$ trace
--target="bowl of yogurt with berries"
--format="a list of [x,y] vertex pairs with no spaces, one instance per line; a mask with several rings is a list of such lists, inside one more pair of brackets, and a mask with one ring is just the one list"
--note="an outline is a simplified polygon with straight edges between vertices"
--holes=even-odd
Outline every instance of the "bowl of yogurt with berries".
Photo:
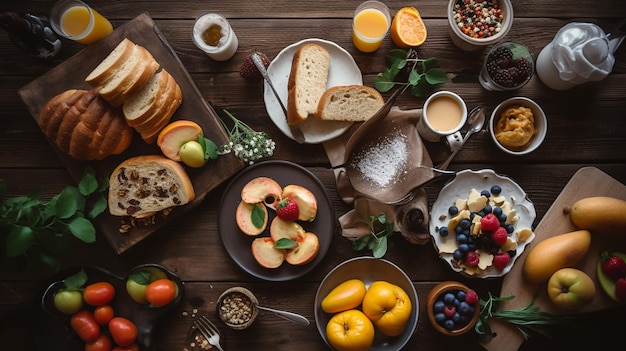
[[452,269],[470,277],[486,278],[503,276],[509,272],[516,260],[523,252],[525,248],[535,237],[532,227],[536,214],[534,206],[522,188],[510,178],[498,174],[492,169],[460,171],[453,180],[444,186],[432,207],[429,231],[440,257],[450,264]]

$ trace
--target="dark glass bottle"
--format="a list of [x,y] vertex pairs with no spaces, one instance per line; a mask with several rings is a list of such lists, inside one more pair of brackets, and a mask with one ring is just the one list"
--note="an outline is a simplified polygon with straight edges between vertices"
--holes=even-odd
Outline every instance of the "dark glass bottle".
[[13,12],[0,13],[0,27],[7,31],[10,39],[19,49],[32,56],[43,58],[47,58],[55,56],[61,50],[61,41],[53,31],[48,18],[44,16],[27,13],[22,14]]

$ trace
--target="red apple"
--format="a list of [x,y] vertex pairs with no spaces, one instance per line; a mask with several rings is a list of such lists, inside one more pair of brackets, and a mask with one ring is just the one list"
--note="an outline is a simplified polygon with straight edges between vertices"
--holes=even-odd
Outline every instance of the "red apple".
[[596,292],[596,288],[592,279],[583,271],[573,268],[562,268],[554,273],[549,279],[547,289],[548,294],[552,302],[557,308],[570,311],[577,310],[589,304],[594,298]]

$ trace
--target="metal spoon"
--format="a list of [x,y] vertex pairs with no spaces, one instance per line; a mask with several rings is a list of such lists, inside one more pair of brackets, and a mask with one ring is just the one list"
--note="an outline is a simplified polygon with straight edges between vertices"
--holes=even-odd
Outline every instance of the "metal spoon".
[[461,145],[451,153],[447,160],[440,164],[435,167],[442,170],[447,169],[449,164],[455,156],[460,149],[469,138],[473,134],[481,130],[482,129],[486,119],[485,112],[485,107],[479,106],[473,109],[470,113],[468,119],[468,123],[470,124],[470,128],[463,139]]
[[310,324],[310,321],[305,317],[301,315],[294,313],[286,311],[278,310],[272,308],[261,306],[257,304],[255,305],[258,309],[267,311],[272,312],[278,316],[285,319],[290,321],[301,325],[305,325],[305,326]]

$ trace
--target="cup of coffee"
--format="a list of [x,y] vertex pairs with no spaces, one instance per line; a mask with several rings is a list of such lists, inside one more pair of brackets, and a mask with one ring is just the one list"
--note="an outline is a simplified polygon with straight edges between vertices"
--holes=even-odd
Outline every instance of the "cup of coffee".
[[424,140],[432,142],[437,142],[443,137],[453,134],[460,130],[466,122],[467,118],[467,108],[465,103],[461,97],[455,93],[448,91],[440,91],[431,95],[426,101],[423,107],[422,115],[417,124],[417,128],[420,135]]

